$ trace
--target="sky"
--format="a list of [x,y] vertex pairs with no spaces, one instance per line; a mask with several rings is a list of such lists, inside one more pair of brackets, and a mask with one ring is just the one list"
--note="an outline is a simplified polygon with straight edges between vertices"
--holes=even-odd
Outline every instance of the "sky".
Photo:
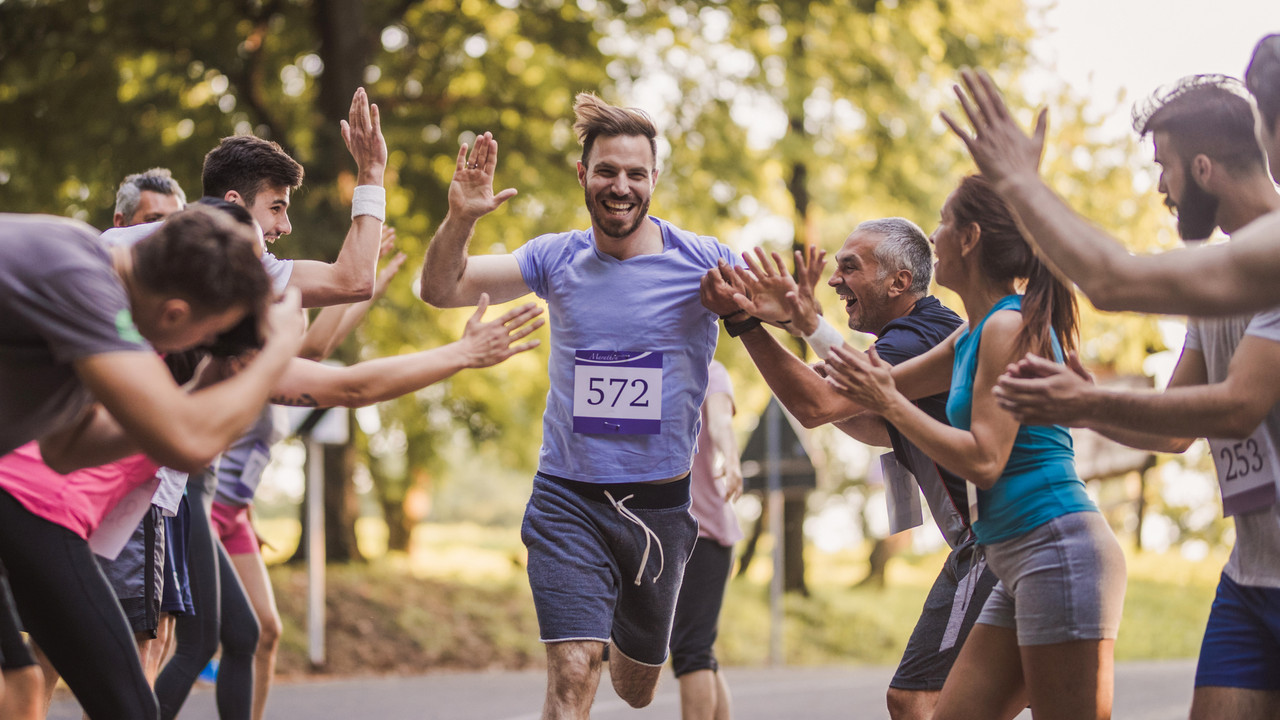
[[[1280,1],[1266,0],[1029,0],[1029,6],[1046,12],[1040,37],[1032,47],[1042,66],[1091,99],[1093,110],[1108,113],[1106,125],[1120,132],[1129,131],[1128,117],[1131,105],[1160,86],[1189,74],[1224,73],[1241,79],[1255,43],[1265,34],[1280,32]],[[1028,87],[1033,90],[1046,79],[1033,77]],[[1117,106],[1116,94],[1125,89],[1125,99]]]

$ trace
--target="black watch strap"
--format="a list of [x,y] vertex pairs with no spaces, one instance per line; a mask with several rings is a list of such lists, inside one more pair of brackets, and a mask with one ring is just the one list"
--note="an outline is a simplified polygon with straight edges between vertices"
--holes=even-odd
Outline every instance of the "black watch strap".
[[746,319],[738,321],[732,321],[726,318],[722,318],[723,323],[729,336],[735,338],[760,326],[762,322],[759,318],[748,315]]

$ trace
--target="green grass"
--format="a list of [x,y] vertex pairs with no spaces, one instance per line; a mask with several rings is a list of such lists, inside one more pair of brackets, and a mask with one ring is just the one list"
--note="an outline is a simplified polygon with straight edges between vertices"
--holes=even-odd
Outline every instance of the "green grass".
[[[526,667],[542,663],[542,652],[523,566],[524,552],[516,528],[491,528],[467,524],[429,524],[416,529],[410,553],[382,553],[367,564],[329,567],[329,656],[351,658],[327,669],[332,672],[408,672],[444,668]],[[784,649],[786,663],[799,665],[896,664],[945,554],[899,556],[889,563],[886,587],[854,587],[866,571],[866,550],[827,554],[810,547],[806,555],[810,596],[791,594],[785,598]],[[1176,554],[1128,554],[1129,586],[1116,656],[1121,660],[1195,657],[1224,555],[1193,562]],[[718,655],[726,665],[759,665],[767,662],[769,639],[769,546],[765,537],[749,573],[730,582],[722,614]],[[286,626],[280,665],[284,673],[305,671],[305,571],[279,566],[271,569]],[[263,523],[260,529],[277,548],[269,557],[287,557],[297,537],[297,523],[276,520]],[[386,530],[369,520],[358,527],[362,551],[383,552]]]

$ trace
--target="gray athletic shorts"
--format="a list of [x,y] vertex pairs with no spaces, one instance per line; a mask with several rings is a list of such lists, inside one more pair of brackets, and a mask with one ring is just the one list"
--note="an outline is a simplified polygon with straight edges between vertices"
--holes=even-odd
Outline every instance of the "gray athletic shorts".
[[95,556],[128,619],[133,633],[148,633],[153,639],[157,633],[161,599],[163,594],[165,545],[163,516],[159,507],[152,505],[139,526],[116,558],[111,560]]
[[1086,511],[1060,516],[1017,538],[985,546],[986,559],[999,579],[977,622],[1016,630],[1019,645],[1039,645],[1081,640],[1114,639],[1118,633],[1126,585],[1126,566],[1123,552],[1105,519],[1098,512]]

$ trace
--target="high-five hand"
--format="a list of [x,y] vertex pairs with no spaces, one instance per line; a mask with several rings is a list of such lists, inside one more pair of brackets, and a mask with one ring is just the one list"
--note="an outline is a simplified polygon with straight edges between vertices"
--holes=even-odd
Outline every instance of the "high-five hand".
[[545,320],[537,317],[544,311],[534,303],[527,303],[506,313],[493,321],[485,322],[483,316],[489,304],[489,297],[486,292],[480,296],[475,312],[467,323],[463,338],[459,341],[468,360],[467,365],[473,368],[489,367],[503,361],[515,354],[529,350],[539,345],[540,341],[536,339],[518,345],[514,344],[542,326]]
[[475,139],[474,149],[463,143],[457,157],[455,170],[448,194],[450,213],[472,222],[494,210],[517,193],[515,188],[505,189],[495,195],[492,187],[497,161],[497,141],[487,132]]
[[357,185],[383,185],[385,171],[388,155],[387,146],[381,130],[379,109],[376,104],[370,104],[365,88],[358,88],[354,94],[349,112],[349,119],[340,122],[343,139],[356,162],[358,170]]

